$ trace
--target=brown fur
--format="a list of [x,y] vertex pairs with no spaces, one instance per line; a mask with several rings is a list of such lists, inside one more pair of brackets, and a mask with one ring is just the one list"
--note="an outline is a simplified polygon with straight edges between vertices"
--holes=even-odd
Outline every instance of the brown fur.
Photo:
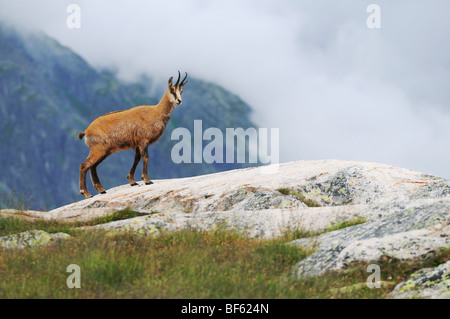
[[[80,132],[77,136],[81,139],[85,136],[85,143],[90,149],[90,153],[85,161],[80,167],[80,193],[87,198],[91,196],[87,190],[86,183],[86,172],[90,170],[92,183],[99,193],[104,193],[105,191],[101,184],[96,171],[97,166],[110,155],[118,151],[135,149],[135,159],[133,165],[127,178],[132,186],[136,185],[134,178],[135,169],[139,162],[141,157],[143,158],[143,171],[142,178],[146,184],[153,184],[147,175],[148,161],[148,146],[158,141],[164,131],[167,124],[170,119],[177,101],[181,104],[181,98],[182,88],[187,82],[182,81],[180,85],[172,85],[172,77],[169,81],[169,87],[158,104],[151,106],[147,105],[139,106],[126,110],[108,113],[95,119],[84,132]],[[175,94],[171,94],[171,89]]]

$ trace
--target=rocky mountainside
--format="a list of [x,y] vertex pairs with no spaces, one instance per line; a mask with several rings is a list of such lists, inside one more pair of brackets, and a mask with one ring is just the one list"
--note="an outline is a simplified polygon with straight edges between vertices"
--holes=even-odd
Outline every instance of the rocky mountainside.
[[[353,262],[375,263],[382,258],[388,257],[400,260],[414,260],[428,258],[443,248],[450,248],[450,181],[435,176],[381,164],[332,160],[300,161],[278,165],[270,175],[261,168],[248,168],[195,177],[159,180],[155,180],[153,185],[133,187],[127,185],[109,189],[105,195],[99,195],[47,212],[30,211],[21,213],[22,218],[36,219],[40,218],[71,221],[92,219],[129,207],[143,215],[139,217],[93,226],[111,232],[131,231],[141,234],[157,234],[165,230],[174,230],[186,228],[211,229],[222,227],[238,230],[251,237],[273,238],[297,230],[316,234],[311,237],[294,240],[290,244],[313,248],[314,252],[295,266],[294,273],[298,276],[316,276],[329,271],[340,271]],[[423,269],[395,288],[391,295],[395,298],[412,297],[448,297],[450,271],[447,263],[433,269]],[[350,226],[335,230],[332,226],[348,222]],[[14,216],[16,211],[2,211],[1,215]]]
[[[126,83],[118,79],[112,72],[96,70],[75,52],[42,34],[24,34],[0,24],[0,165],[2,169],[0,176],[0,195],[15,192],[26,196],[24,206],[30,205],[34,209],[57,207],[79,199],[78,180],[79,166],[88,155],[89,149],[77,139],[77,133],[83,130],[97,117],[109,112],[146,104],[156,104],[166,89],[151,78],[143,76],[134,83]],[[245,164],[175,164],[168,160],[171,149],[176,142],[169,140],[174,127],[185,127],[192,131],[194,120],[202,120],[204,129],[211,127],[223,129],[228,127],[245,128],[256,126],[249,120],[250,108],[238,97],[216,85],[195,79],[193,74],[183,92],[183,105],[175,111],[161,140],[149,148],[150,163],[149,174],[154,178],[186,177],[245,167]],[[134,158],[133,151],[117,153],[99,166],[99,175],[105,187],[109,188],[124,182]],[[0,197],[0,209],[4,202],[11,202]],[[170,76],[177,76],[169,73],[164,81],[164,85]]]

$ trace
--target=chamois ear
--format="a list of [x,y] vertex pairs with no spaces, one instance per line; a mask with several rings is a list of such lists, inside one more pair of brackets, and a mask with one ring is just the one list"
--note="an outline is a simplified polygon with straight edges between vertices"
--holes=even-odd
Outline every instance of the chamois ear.
[[179,86],[182,87],[188,83],[190,81],[188,81],[184,82],[184,83]]
[[171,87],[172,85],[172,83],[173,77],[171,77],[168,82],[168,86]]

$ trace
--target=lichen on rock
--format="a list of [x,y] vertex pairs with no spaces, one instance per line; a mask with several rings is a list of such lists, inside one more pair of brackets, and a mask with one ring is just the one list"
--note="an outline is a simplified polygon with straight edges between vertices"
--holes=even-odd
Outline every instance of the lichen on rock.
[[448,261],[435,268],[425,268],[415,272],[409,277],[395,287],[393,291],[389,295],[389,297],[398,299],[411,298],[421,298],[444,299],[450,299],[450,261]]
[[296,265],[296,270],[299,276],[310,276],[319,275],[330,270],[338,270],[344,268],[351,262],[377,260],[386,256],[405,260],[416,258],[422,258],[432,254],[438,249],[450,246],[450,230],[448,226],[436,230],[433,225],[444,225],[450,221],[450,196],[437,200],[420,200],[409,203],[374,205],[363,208],[360,214],[367,217],[369,221],[363,224],[354,226],[328,233],[309,239],[300,239],[293,242],[295,244],[308,247],[310,241],[314,241],[318,246],[317,251]]
[[19,249],[30,248],[47,245],[51,245],[61,240],[67,239],[71,237],[70,235],[64,233],[60,233],[50,234],[44,231],[40,230],[32,230],[26,232],[0,237],[0,248],[11,249]]

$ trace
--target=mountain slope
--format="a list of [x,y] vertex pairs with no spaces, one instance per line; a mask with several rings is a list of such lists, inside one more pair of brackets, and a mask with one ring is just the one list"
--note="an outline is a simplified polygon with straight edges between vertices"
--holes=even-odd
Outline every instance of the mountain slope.
[[[2,170],[0,177],[0,193],[7,194],[14,190],[21,194],[28,194],[30,207],[35,208],[51,208],[69,203],[80,198],[78,194],[78,168],[88,154],[88,148],[76,138],[77,133],[85,129],[94,118],[106,113],[145,104],[156,104],[164,92],[152,79],[144,76],[134,83],[124,83],[109,71],[97,71],[78,55],[47,36],[34,34],[21,34],[0,24],[0,163]],[[223,129],[227,127],[255,127],[249,118],[250,108],[240,98],[213,84],[191,78],[183,94],[183,106],[176,109],[166,131],[159,142],[149,148],[150,157],[149,174],[151,178],[166,178],[191,176],[242,167],[244,164],[215,164],[211,165],[193,164],[174,164],[170,159],[170,151],[177,141],[171,141],[171,131],[176,127],[186,127],[192,131],[194,119],[203,120],[203,128],[216,127]],[[99,175],[106,189],[123,183],[133,161],[133,151],[116,153],[99,166]],[[140,176],[141,163],[135,176]],[[89,181],[87,187],[95,193]]]

